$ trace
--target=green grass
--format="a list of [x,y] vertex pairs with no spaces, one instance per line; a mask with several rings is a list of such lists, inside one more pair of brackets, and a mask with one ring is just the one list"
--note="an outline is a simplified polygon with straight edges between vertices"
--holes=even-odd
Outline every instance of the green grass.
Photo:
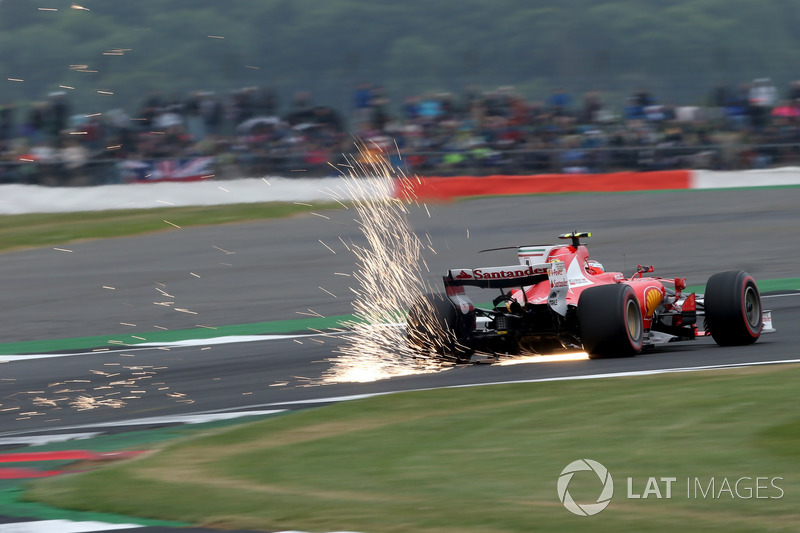
[[184,207],[97,211],[71,213],[7,215],[0,216],[0,252],[21,248],[62,245],[81,240],[129,236],[176,229],[175,226],[184,227],[242,222],[291,216],[336,206],[332,203],[317,204],[313,207],[298,204],[281,202],[238,204],[218,206]]
[[[314,409],[169,444],[155,454],[87,473],[36,482],[28,496],[51,505],[217,526],[269,530],[401,532],[491,532],[592,530],[597,531],[796,531],[800,520],[800,418],[795,408],[800,365],[633,378],[522,384],[397,394]],[[615,479],[615,495],[609,507],[594,517],[573,516],[557,500],[556,481],[565,465],[585,457],[603,463]],[[744,476],[778,478],[783,498],[687,498],[686,479],[733,481]],[[676,477],[672,499],[627,499],[627,477],[634,478],[634,492],[642,493],[649,477]],[[597,497],[600,483],[588,473],[578,473],[569,488],[574,498],[585,503]],[[775,488],[760,495],[779,496]]]
[[61,339],[51,339],[5,343],[0,343],[0,356],[5,355],[35,354],[62,351],[74,351],[104,348],[119,349],[124,346],[133,346],[144,343],[163,343],[180,341],[190,339],[208,339],[226,336],[282,334],[296,333],[303,334],[313,334],[323,330],[338,328],[345,322],[356,320],[353,315],[335,315],[330,317],[294,319],[213,327],[202,327],[180,330],[170,330],[142,331],[131,334],[122,334]]

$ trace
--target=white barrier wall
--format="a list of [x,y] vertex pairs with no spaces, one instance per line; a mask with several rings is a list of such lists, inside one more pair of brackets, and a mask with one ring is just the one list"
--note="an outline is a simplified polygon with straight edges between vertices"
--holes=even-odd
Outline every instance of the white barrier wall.
[[150,208],[177,206],[193,206],[273,202],[319,202],[346,201],[354,196],[387,197],[386,179],[360,179],[357,192],[343,178],[293,179],[276,177],[229,180],[212,180],[196,182],[166,182],[86,187],[49,187],[13,184],[0,186],[0,215],[31,213],[45,213]]
[[748,187],[785,186],[800,185],[800,167],[786,167],[784,168],[741,171],[711,171],[699,170],[693,171],[691,179],[691,189],[699,189],[737,188]]

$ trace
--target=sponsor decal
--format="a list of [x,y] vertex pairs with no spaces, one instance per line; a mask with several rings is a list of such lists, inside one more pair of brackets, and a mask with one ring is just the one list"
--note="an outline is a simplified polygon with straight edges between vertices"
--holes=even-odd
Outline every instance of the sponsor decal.
[[567,272],[568,281],[570,288],[577,287],[593,284],[593,282],[586,278],[580,266],[578,261],[572,261],[569,266]]
[[566,269],[562,260],[554,260],[551,264],[552,266],[548,272],[551,286],[552,288],[567,287],[569,286],[569,281]]
[[473,276],[469,273],[468,274],[465,270],[461,270],[459,274],[454,277],[457,279],[472,279]]
[[663,295],[661,289],[655,286],[649,286],[644,290],[645,316],[648,318],[652,317],[656,309],[663,299]]
[[501,268],[491,269],[475,269],[472,271],[474,279],[480,280],[485,279],[502,279],[532,276],[541,274],[545,274],[548,272],[547,268],[530,266],[523,269],[513,269],[515,270]]
[[520,248],[518,251],[518,256],[523,257],[534,257],[543,256],[547,250],[547,248]]
[[557,292],[554,291],[550,293],[548,300],[548,305],[552,307],[557,307],[559,304],[559,296]]

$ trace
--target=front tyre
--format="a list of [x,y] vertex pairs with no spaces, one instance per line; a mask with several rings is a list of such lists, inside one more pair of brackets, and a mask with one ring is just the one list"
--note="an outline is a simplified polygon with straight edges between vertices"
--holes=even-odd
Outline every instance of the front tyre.
[[612,284],[588,288],[581,293],[578,305],[578,321],[580,337],[584,347],[590,358],[625,357],[635,356],[642,351],[644,337],[643,320],[640,304],[633,288],[624,284]]
[[474,316],[461,314],[453,302],[442,293],[420,295],[409,310],[407,321],[407,338],[410,347],[424,355],[435,353],[445,360],[461,363],[470,361],[473,351],[466,345],[470,332],[470,323]]
[[753,343],[760,337],[762,330],[762,307],[760,295],[754,279],[745,271],[728,271],[712,275],[708,280],[704,296],[705,328],[719,346],[747,345]]

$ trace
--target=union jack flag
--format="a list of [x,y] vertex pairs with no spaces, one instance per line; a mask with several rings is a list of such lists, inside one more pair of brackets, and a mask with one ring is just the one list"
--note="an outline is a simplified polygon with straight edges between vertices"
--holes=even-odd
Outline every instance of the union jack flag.
[[214,157],[194,157],[145,161],[139,160],[126,160],[119,165],[123,181],[128,182],[189,181],[195,181],[212,177],[214,173]]

